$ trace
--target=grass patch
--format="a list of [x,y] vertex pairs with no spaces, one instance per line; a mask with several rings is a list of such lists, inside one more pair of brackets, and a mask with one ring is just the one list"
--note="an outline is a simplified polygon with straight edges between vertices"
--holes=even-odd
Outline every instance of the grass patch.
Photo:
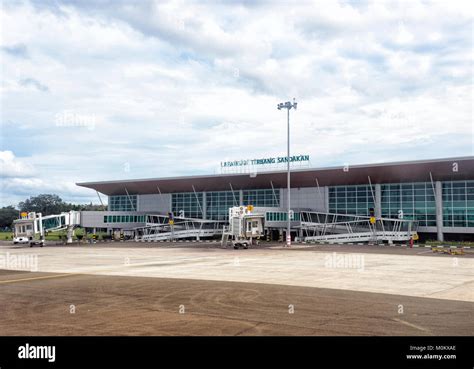
[[[57,231],[49,232],[45,236],[45,240],[50,241],[58,241],[67,237],[67,233],[66,229],[61,231]],[[0,240],[5,241],[13,241],[13,232],[8,232],[0,231]],[[84,236],[84,229],[80,228],[77,228],[74,233],[73,240],[78,240],[82,235],[82,239]],[[95,234],[98,236],[98,239],[104,239],[102,238],[108,234],[105,232],[99,232]],[[92,233],[87,233],[87,239],[92,239]]]
[[8,232],[2,231],[0,233],[0,240],[12,240],[13,234],[12,232],[6,231]]
[[428,240],[423,243],[424,245],[439,246],[445,245],[446,246],[467,246],[474,247],[474,242],[470,241],[432,241]]

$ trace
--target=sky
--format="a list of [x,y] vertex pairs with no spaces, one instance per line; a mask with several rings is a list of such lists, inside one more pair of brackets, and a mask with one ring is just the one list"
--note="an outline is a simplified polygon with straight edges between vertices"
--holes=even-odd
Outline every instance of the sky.
[[78,203],[99,202],[95,191],[75,186],[79,182],[219,173],[220,161],[286,155],[286,112],[276,110],[278,103],[296,98],[298,109],[291,111],[291,153],[311,155],[310,167],[317,167],[442,158],[474,155],[473,90],[473,6],[467,1],[242,1],[99,1],[7,1],[1,3],[0,25],[1,91],[0,206],[14,205],[28,197],[42,193],[55,193],[67,201]]

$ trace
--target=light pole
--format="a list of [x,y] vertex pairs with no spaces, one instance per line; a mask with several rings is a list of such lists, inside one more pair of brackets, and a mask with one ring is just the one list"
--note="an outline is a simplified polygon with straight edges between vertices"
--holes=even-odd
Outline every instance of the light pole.
[[287,203],[288,207],[287,218],[287,224],[286,243],[288,247],[291,245],[291,224],[290,215],[291,211],[290,198],[290,124],[289,120],[291,107],[292,109],[293,107],[296,111],[297,105],[293,97],[293,104],[289,101],[284,103],[279,103],[277,107],[279,110],[287,108]]

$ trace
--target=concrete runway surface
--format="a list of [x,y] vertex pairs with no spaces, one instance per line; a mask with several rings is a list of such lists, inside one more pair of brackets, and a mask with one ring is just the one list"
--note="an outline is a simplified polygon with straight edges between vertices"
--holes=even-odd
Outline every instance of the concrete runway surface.
[[[368,251],[363,247],[319,247],[284,249],[278,247],[243,250],[234,250],[205,245],[152,246],[140,247],[132,242],[119,245],[106,245],[32,248],[0,245],[0,294],[0,334],[5,335],[472,335],[474,331],[474,258],[468,256],[433,256],[421,248],[405,250],[388,247]],[[19,270],[21,259],[25,271]]]

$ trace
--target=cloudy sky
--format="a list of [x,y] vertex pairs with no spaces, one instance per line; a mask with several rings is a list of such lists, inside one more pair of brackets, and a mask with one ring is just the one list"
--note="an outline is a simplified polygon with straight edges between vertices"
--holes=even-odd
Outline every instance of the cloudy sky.
[[291,2],[225,1],[185,2],[115,1],[2,1],[0,54],[1,60],[1,205],[15,204],[29,196],[41,193],[56,193],[66,200],[76,202],[98,202],[95,192],[75,186],[76,182],[86,181],[217,173],[221,160],[275,156],[286,153],[286,115],[276,109],[277,103],[296,97],[299,109],[292,114],[292,152],[311,155],[311,167],[474,155],[473,102],[473,13],[469,2],[443,1],[342,1]]

